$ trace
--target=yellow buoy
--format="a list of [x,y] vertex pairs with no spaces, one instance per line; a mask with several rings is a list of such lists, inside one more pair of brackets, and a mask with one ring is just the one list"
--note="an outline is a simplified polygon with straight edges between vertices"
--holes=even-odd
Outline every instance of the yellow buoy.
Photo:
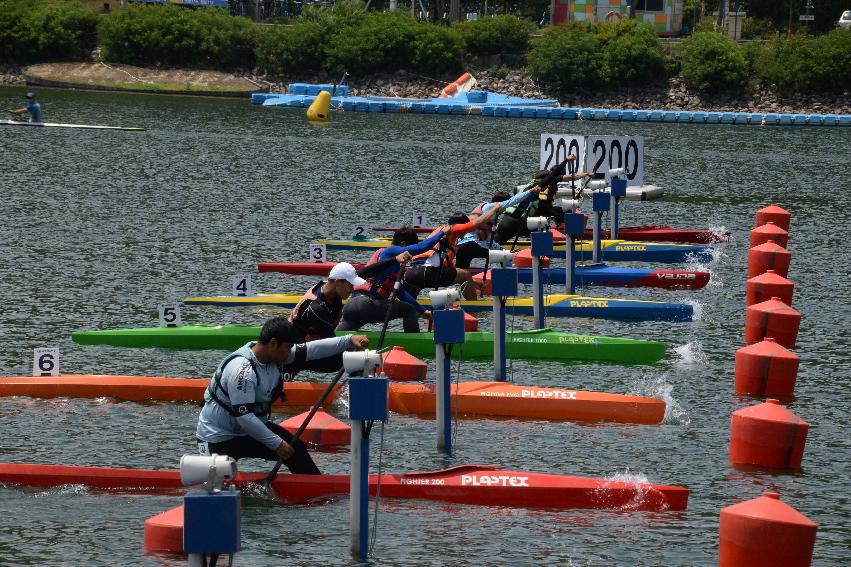
[[317,96],[314,102],[310,106],[307,111],[307,116],[310,121],[317,122],[327,122],[329,118],[331,96],[329,92],[322,90]]

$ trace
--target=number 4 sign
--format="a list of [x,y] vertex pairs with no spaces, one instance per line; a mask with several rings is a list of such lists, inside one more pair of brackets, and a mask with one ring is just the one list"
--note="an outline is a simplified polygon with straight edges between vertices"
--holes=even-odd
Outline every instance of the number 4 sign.
[[236,274],[231,277],[232,290],[233,295],[240,297],[253,296],[253,292],[251,278],[250,274]]
[[33,376],[55,376],[59,375],[59,348],[34,348],[33,371]]

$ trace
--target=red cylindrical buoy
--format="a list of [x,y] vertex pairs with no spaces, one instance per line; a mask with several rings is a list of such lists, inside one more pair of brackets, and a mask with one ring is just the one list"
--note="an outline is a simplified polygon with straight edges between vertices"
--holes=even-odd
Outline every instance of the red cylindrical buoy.
[[750,306],[746,308],[745,330],[745,344],[757,343],[768,337],[773,337],[779,345],[789,348],[794,348],[800,324],[801,317],[800,313],[781,301],[776,296],[769,300]]
[[[319,409],[301,435],[300,440],[318,447],[326,447],[340,445],[349,445],[351,437],[351,427],[347,424]],[[294,435],[310,412],[305,412],[280,422],[279,425]]]
[[775,399],[768,399],[763,403],[738,410],[732,414],[730,429],[730,444],[729,461],[735,465],[753,465],[775,469],[796,469],[800,467],[809,425],[783,406]]
[[421,360],[405,352],[404,348],[400,346],[394,346],[391,350],[383,354],[383,366],[384,374],[389,378],[396,381],[410,381],[425,380],[427,371],[427,364]]
[[[520,251],[514,254],[513,261],[514,266],[518,268],[532,268],[532,258],[531,247]],[[545,256],[542,263],[542,267],[549,267],[550,263],[550,258]]]
[[149,518],[144,522],[144,547],[147,552],[183,553],[183,547],[184,507],[181,505]]
[[798,511],[781,501],[777,493],[767,492],[761,497],[724,508],[720,511],[718,567],[808,567],[811,563],[818,526]]
[[775,241],[779,245],[785,248],[788,243],[788,232],[774,224],[772,221],[767,223],[750,231],[750,247],[754,247],[771,240]]
[[773,270],[768,270],[767,272],[749,279],[746,283],[746,305],[750,306],[770,299],[775,296],[791,307],[794,288],[793,282],[778,274]]
[[787,250],[772,240],[768,241],[750,249],[748,253],[748,278],[760,275],[771,269],[783,277],[787,277],[791,259],[791,253]]
[[771,222],[786,231],[789,231],[791,217],[791,213],[780,207],[776,204],[771,204],[771,205],[757,211],[756,216],[756,228]]
[[800,357],[777,343],[773,338],[767,338],[761,342],[744,347],[736,351],[734,390],[736,394],[763,397],[767,396],[776,397],[791,397],[794,392]]

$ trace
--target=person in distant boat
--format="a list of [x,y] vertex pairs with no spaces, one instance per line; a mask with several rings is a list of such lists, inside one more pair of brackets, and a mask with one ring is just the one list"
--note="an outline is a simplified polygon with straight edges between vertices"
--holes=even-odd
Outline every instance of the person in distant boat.
[[203,455],[219,454],[230,456],[236,460],[243,458],[260,458],[272,461],[282,459],[291,472],[298,474],[322,474],[303,445],[282,427],[270,421],[272,403],[284,394],[284,383],[290,380],[311,361],[335,356],[348,349],[362,350],[368,346],[368,338],[363,335],[348,335],[298,344],[299,335],[284,317],[275,317],[263,324],[258,341],[248,343],[224,359],[219,365],[205,393],[205,403],[199,415],[196,431],[199,453]]
[[[530,184],[534,184],[538,189],[538,199],[532,199],[507,207],[504,214],[494,230],[494,240],[501,245],[507,244],[511,239],[530,234],[526,224],[526,218],[538,216],[553,217],[558,222],[563,222],[564,216],[564,211],[554,205],[558,182],[580,180],[586,177],[592,177],[591,173],[580,172],[553,176],[554,170],[539,170],[534,174]],[[565,159],[569,162],[577,160],[575,155],[570,155]]]
[[[296,332],[300,333],[300,342],[310,341],[335,336],[335,330],[343,315],[344,306],[343,302],[350,298],[354,289],[367,283],[366,278],[371,278],[387,270],[395,269],[411,260],[411,254],[405,251],[380,262],[369,264],[357,272],[350,263],[338,263],[331,270],[327,280],[318,282],[308,290],[292,311],[289,320]],[[337,364],[335,369],[341,365]]]
[[[356,287],[351,298],[343,308],[342,319],[337,327],[338,331],[347,331],[356,330],[369,323],[383,323],[390,308],[390,320],[402,318],[403,332],[412,333],[420,332],[418,315],[429,316],[431,312],[418,303],[416,299],[401,282],[396,296],[400,301],[389,302],[397,279],[401,277],[403,262],[397,262],[381,269],[364,284]],[[369,260],[366,266],[384,265],[389,259],[398,258],[405,253],[408,259],[413,255],[420,254],[429,250],[445,236],[447,230],[437,231],[421,243],[416,233],[411,227],[402,227],[394,233],[391,245],[386,248],[377,250]]]
[[[457,253],[455,263],[457,268],[469,269],[474,258],[486,259],[490,249],[502,249],[499,245],[493,242],[492,236],[494,224],[492,220],[479,226],[476,230],[468,232],[457,241]],[[497,206],[504,210],[533,199],[540,192],[537,186],[526,191],[520,192],[513,196],[503,191],[495,193],[490,202],[479,203],[468,216],[471,220],[475,220]]]
[[457,283],[462,285],[464,298],[469,300],[476,299],[480,285],[473,281],[468,270],[456,267],[457,241],[460,237],[490,222],[493,217],[502,210],[498,204],[474,220],[461,212],[451,215],[446,226],[437,227],[429,238],[442,234],[444,235],[431,249],[414,257],[409,268],[404,276],[403,284],[415,297],[422,289],[446,287]]
[[39,102],[37,102],[35,93],[31,92],[26,93],[26,98],[28,102],[27,106],[19,109],[9,109],[8,112],[17,115],[17,119],[22,120],[24,115],[28,112],[30,113],[30,122],[42,122],[42,117],[41,106]]

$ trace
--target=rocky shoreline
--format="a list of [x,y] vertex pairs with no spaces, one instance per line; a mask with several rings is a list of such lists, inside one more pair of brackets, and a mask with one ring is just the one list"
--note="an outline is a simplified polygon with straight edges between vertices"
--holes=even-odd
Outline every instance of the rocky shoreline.
[[[795,95],[783,96],[763,88],[735,96],[725,95],[706,97],[690,92],[679,77],[642,88],[597,92],[593,91],[557,92],[538,86],[533,78],[521,70],[504,70],[495,73],[491,70],[471,70],[478,83],[476,88],[517,96],[532,98],[550,98],[559,100],[562,106],[607,108],[768,113],[796,113],[851,114],[851,93]],[[445,83],[434,79],[401,71],[396,73],[349,79],[350,93],[354,95],[374,95],[405,98],[422,98],[436,96]],[[285,92],[289,82],[333,82],[337,80],[325,74],[309,77],[271,77],[245,72],[232,75],[250,81],[271,92]],[[21,66],[0,66],[0,85],[21,86],[26,84]]]

